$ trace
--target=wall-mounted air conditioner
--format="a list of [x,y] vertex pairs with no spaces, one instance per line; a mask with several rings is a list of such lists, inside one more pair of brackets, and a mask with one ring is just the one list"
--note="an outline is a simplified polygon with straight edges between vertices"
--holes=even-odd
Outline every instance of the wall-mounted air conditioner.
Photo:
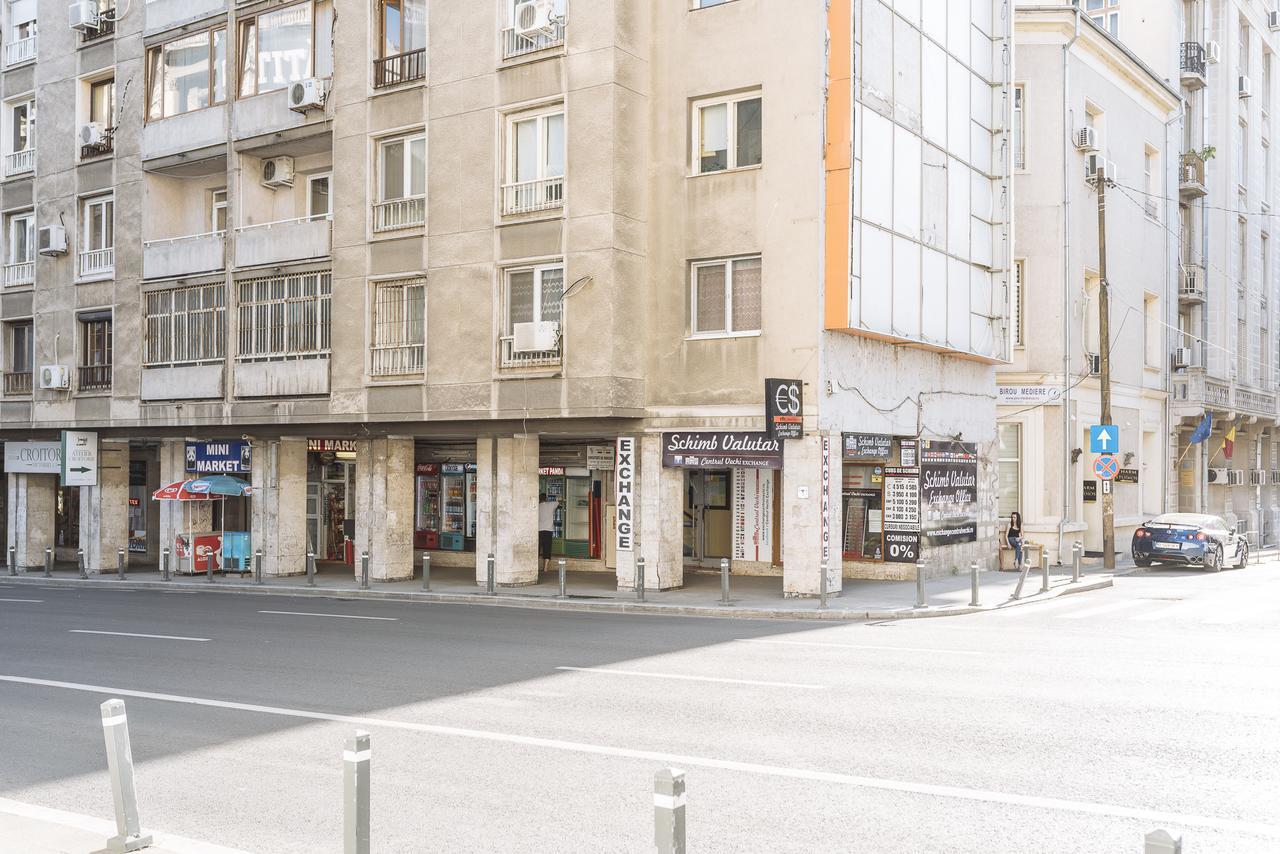
[[302,112],[323,107],[326,95],[324,81],[318,78],[306,78],[290,85],[288,94],[289,108],[295,111]]
[[72,29],[84,32],[97,29],[99,25],[99,17],[98,4],[92,0],[77,0],[68,6],[68,17],[69,25]]
[[1185,369],[1192,366],[1192,349],[1188,347],[1179,347],[1174,349],[1173,358],[1173,369]]
[[553,0],[527,0],[516,5],[514,19],[514,29],[517,35],[528,37],[540,35],[548,36],[553,34],[556,17]]
[[1216,63],[1220,62],[1221,56],[1221,50],[1220,43],[1216,41],[1207,41],[1205,44],[1205,58],[1207,63]]
[[1086,362],[1088,370],[1091,375],[1100,375],[1101,371],[1101,358],[1099,354],[1093,353],[1086,353]]
[[61,224],[39,227],[37,234],[37,250],[39,254],[47,256],[55,256],[65,254],[67,250],[67,238],[65,228]]
[[1209,468],[1207,474],[1207,479],[1209,484],[1220,485],[1225,485],[1228,481],[1228,474],[1229,470],[1225,468]]
[[1273,31],[1280,31],[1280,11],[1269,11],[1267,14],[1269,28]]
[[281,187],[292,187],[294,179],[294,159],[290,156],[281,156],[267,159],[262,162],[262,175],[261,182],[263,186],[274,189]]
[[1098,149],[1098,139],[1096,129],[1091,127],[1086,126],[1078,129],[1075,142],[1077,149],[1087,153],[1096,152]]
[[44,389],[68,389],[70,385],[70,373],[67,367],[62,365],[46,365],[40,367],[40,373],[39,388]]
[[517,323],[513,325],[513,351],[519,353],[552,351],[558,349],[560,328],[557,321],[539,321],[534,322]]
[[106,141],[106,134],[104,126],[98,122],[91,122],[80,126],[79,135],[81,146],[96,146],[100,145]]
[[1240,75],[1238,79],[1238,96],[1241,98],[1246,98],[1251,97],[1251,83],[1250,78],[1246,75]]

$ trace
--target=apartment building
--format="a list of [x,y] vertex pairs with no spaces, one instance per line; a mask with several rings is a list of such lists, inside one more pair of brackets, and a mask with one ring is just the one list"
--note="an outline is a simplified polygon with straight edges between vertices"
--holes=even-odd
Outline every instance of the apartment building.
[[[647,559],[646,586],[680,587],[685,573],[731,560],[733,572],[776,575],[786,595],[816,595],[825,562],[832,592],[843,575],[910,574],[917,555],[943,571],[994,551],[994,363],[1006,356],[1008,242],[1006,5],[985,0],[895,11],[876,1],[797,4],[786,0],[483,0],[373,0],[338,10],[331,0],[161,0],[131,5],[89,4],[79,29],[68,27],[65,4],[22,0],[5,6],[3,253],[4,394],[0,422],[6,444],[8,540],[21,566],[38,565],[45,549],[84,549],[91,570],[109,567],[126,542],[142,563],[177,543],[182,572],[261,548],[266,574],[301,574],[308,551],[336,570],[367,550],[375,580],[410,578],[420,555],[485,576],[485,555],[493,553],[499,585],[536,582],[540,500],[555,501],[553,552],[572,568],[616,574],[619,588],[634,587],[636,559]],[[98,433],[102,462],[98,486],[70,487],[19,457],[70,427]],[[231,472],[253,483],[250,500],[151,502],[153,490],[196,473]],[[765,434],[765,378],[794,379],[803,436],[783,439]]]
[[1013,120],[1017,235],[1015,243],[1012,360],[998,369],[999,415],[1000,516],[1021,511],[1027,538],[1041,543],[1055,559],[1070,559],[1071,544],[1079,540],[1090,553],[1102,549],[1101,499],[1089,441],[1089,426],[1101,423],[1098,169],[1102,166],[1109,182],[1104,194],[1110,312],[1112,422],[1119,426],[1121,472],[1114,486],[1116,540],[1123,548],[1137,525],[1169,508],[1173,453],[1168,389],[1180,277],[1177,235],[1178,205],[1172,197],[1180,148],[1180,92],[1114,36],[1121,22],[1114,4],[1094,19],[1077,6],[1018,6],[1015,21],[1017,69]]

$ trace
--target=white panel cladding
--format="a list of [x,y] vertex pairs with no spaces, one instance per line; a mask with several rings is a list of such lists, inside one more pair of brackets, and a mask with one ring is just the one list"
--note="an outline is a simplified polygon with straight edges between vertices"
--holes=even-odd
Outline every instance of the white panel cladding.
[[232,135],[235,140],[247,139],[278,131],[301,126],[325,117],[323,111],[314,110],[304,113],[290,109],[288,101],[289,87],[267,93],[236,100],[232,118]]
[[331,222],[325,218],[310,219],[302,218],[288,221],[241,228],[235,231],[234,253],[235,267],[247,267],[326,257],[330,252]]
[[224,263],[224,248],[225,234],[220,232],[166,240],[148,241],[143,245],[143,276],[148,279],[174,277],[223,269]]
[[185,400],[223,398],[224,364],[158,368],[146,368],[142,369],[141,396],[143,400]]
[[226,142],[226,105],[218,105],[162,119],[150,121],[144,124],[142,132],[142,157],[144,161],[221,144]]
[[329,393],[329,358],[324,358],[280,361],[238,362],[234,368],[234,393],[236,397],[265,397],[323,395]]

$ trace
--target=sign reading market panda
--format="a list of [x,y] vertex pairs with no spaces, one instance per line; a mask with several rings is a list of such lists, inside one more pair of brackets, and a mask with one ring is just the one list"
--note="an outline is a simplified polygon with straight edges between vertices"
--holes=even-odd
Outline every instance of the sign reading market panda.
[[977,495],[977,448],[975,444],[953,441],[922,440],[919,448],[920,466],[921,527],[925,544],[939,546],[976,541],[978,508]]

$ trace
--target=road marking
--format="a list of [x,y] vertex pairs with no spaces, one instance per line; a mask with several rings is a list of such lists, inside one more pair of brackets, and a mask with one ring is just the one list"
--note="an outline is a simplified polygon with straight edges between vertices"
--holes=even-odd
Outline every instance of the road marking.
[[795,683],[686,675],[592,667],[557,666],[555,670],[598,673],[613,675],[693,681],[773,687],[822,690],[827,686],[815,684]]
[[1170,617],[1178,617],[1204,610],[1211,607],[1214,603],[1201,600],[1191,600],[1178,602],[1130,617],[1131,620],[1148,622],[1161,620]]
[[36,599],[14,598],[0,598],[0,602],[23,603],[41,603],[45,600]]
[[210,638],[165,635],[136,633],[93,630],[85,630],[71,629],[68,633],[75,633],[114,636],[172,640],[199,642],[209,642]]
[[925,653],[976,656],[986,654],[978,651],[947,649],[847,644],[829,642],[799,641],[753,638],[741,638],[734,641],[739,642],[791,646],[800,646],[844,649]]
[[1223,610],[1229,611],[1206,619],[1202,622],[1209,624],[1224,625],[1239,623],[1257,617],[1275,616],[1280,613],[1280,603],[1264,600],[1257,600],[1252,603]]
[[1041,614],[1064,607],[1076,605],[1079,603],[1068,595],[1049,600],[1025,602],[1018,606],[1005,606],[994,612],[996,616],[1006,618],[1017,618]]
[[1058,619],[1081,619],[1112,612],[1137,607],[1144,604],[1143,600],[1124,600],[1065,614],[1058,615]]
[[375,727],[613,757],[677,766],[690,766],[848,786],[1095,815],[1183,827],[1200,827],[1280,839],[1280,826],[1231,819],[1166,812],[1115,805],[941,785],[919,783],[809,769],[652,751],[407,721],[381,719],[252,704],[17,676],[0,675],[0,682],[64,689],[108,696],[134,698],[368,727]]
[[309,616],[378,621],[398,621],[399,618],[339,614],[312,612],[303,612],[272,610],[261,610],[257,613],[265,614]]
[[[26,803],[0,797],[0,815],[30,818],[65,828],[72,828],[101,837],[112,835],[117,831],[115,822],[98,818]],[[189,854],[248,854],[248,852],[194,840],[168,833],[157,831],[149,824],[146,831],[154,837],[154,844],[166,850],[180,850]]]

